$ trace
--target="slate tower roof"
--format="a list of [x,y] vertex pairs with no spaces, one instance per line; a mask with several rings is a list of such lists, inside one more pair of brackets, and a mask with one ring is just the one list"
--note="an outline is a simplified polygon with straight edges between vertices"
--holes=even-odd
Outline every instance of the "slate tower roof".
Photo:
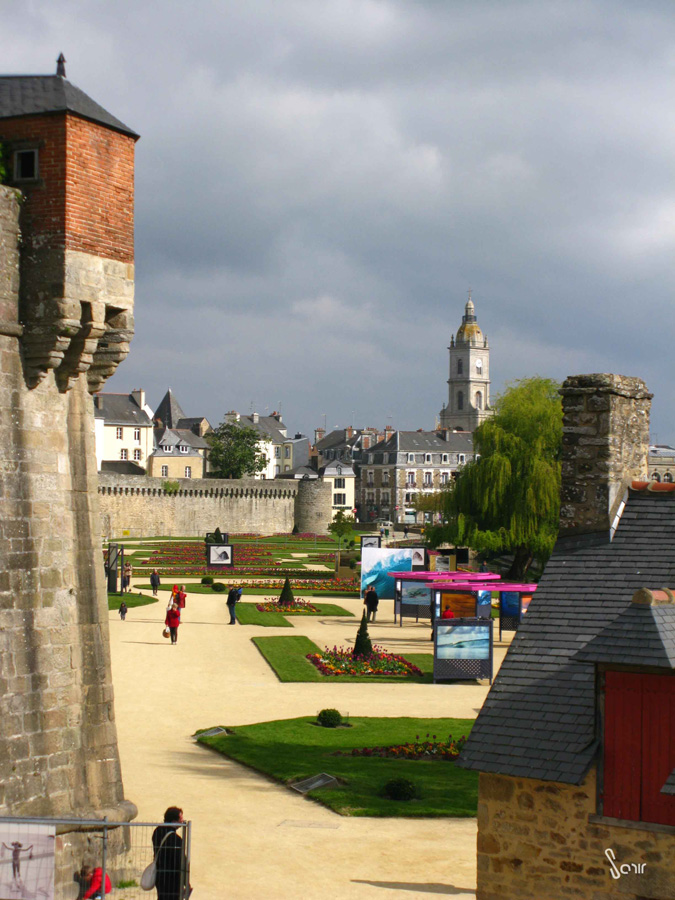
[[177,428],[180,421],[187,418],[170,388],[167,392],[156,409],[153,418],[157,425],[160,421],[163,427],[171,429]]

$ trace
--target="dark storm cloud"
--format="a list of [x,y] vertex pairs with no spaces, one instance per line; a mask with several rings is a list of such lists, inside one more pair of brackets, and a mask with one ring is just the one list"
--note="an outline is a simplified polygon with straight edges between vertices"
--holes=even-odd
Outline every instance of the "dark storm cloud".
[[157,1],[102,3],[35,0],[5,5],[0,40],[6,72],[47,72],[63,49],[70,79],[143,135],[137,149],[137,333],[130,356],[109,386],[117,391],[143,384],[155,404],[170,383],[188,412],[204,412],[217,422],[226,408],[282,408],[291,429],[348,423],[430,428],[446,395],[447,343],[460,322],[468,286],[472,285],[480,322],[491,342],[493,390],[511,379],[537,373],[559,378],[583,371],[614,371],[643,376],[655,394],[653,425],[661,440],[675,439],[669,358],[675,229],[672,103],[675,30],[670,3],[574,2],[408,2],[404,0],[258,0],[171,5]]

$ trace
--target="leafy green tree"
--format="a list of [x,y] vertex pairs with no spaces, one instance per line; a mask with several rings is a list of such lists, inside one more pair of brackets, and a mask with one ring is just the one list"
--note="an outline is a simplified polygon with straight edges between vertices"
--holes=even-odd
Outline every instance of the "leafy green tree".
[[353,516],[347,516],[342,509],[336,513],[334,520],[328,525],[329,532],[340,541],[344,537],[348,535],[352,532],[355,521]]
[[246,475],[253,476],[265,470],[268,460],[259,447],[259,435],[254,429],[224,421],[215,430],[205,436],[210,446],[209,460],[210,470],[210,477],[234,479],[242,478]]
[[467,545],[482,552],[509,552],[515,554],[508,576],[518,580],[525,576],[535,556],[544,562],[552,551],[557,535],[558,525],[562,436],[562,406],[557,383],[549,379],[533,377],[513,382],[495,402],[496,413],[474,432],[474,448],[479,457],[461,469],[455,483],[444,493],[444,525],[429,529],[429,539],[433,547],[447,540],[456,545]]

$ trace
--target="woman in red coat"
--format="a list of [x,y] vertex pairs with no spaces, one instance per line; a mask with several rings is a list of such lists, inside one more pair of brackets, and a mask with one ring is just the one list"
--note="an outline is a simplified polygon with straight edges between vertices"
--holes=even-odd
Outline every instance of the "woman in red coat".
[[167,612],[165,620],[165,625],[169,628],[171,640],[171,644],[175,644],[177,641],[177,631],[180,624],[180,610],[177,604],[173,603]]

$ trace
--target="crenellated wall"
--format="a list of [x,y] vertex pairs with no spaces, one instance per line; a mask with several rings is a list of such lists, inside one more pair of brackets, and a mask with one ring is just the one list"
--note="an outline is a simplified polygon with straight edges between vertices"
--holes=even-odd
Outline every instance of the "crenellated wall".
[[127,531],[130,537],[175,536],[201,536],[217,527],[226,532],[274,533],[291,531],[296,523],[300,531],[314,531],[325,534],[332,517],[330,485],[319,481],[268,481],[252,479],[229,480],[219,479],[180,479],[178,493],[165,492],[161,479],[100,473],[98,481],[101,512],[102,537],[119,538]]

